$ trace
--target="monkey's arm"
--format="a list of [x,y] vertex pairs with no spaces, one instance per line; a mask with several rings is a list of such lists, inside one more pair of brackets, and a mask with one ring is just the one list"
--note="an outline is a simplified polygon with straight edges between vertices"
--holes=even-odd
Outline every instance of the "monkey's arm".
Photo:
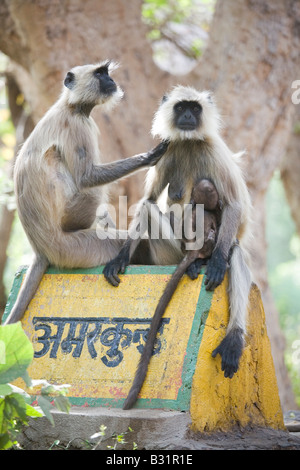
[[223,209],[221,223],[219,230],[217,242],[216,246],[208,263],[207,267],[205,285],[206,283],[206,290],[213,290],[223,281],[226,271],[229,252],[233,242],[236,238],[241,219],[241,208],[240,203],[236,202],[229,205],[225,205]]
[[170,142],[164,141],[148,152],[111,163],[100,165],[94,165],[92,164],[86,167],[81,179],[81,187],[91,187],[110,183],[130,174],[136,170],[149,166],[154,166],[166,151]]
[[129,227],[128,233],[128,237],[118,255],[114,259],[107,263],[103,271],[104,276],[109,283],[116,287],[120,284],[120,280],[118,273],[124,274],[126,268],[129,264],[130,260],[139,244],[141,239],[147,230],[148,226],[147,227],[149,209],[148,205],[149,201],[147,199],[143,199],[139,204],[136,215]]

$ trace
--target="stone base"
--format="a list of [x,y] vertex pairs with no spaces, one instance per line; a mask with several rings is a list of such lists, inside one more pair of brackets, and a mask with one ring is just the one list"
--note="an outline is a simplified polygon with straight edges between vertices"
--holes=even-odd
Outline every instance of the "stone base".
[[[105,436],[97,450],[108,450],[108,446],[112,446],[116,443],[111,437],[114,433],[119,434],[126,432],[129,426],[132,430],[125,435],[126,445],[118,444],[116,450],[133,450],[133,442],[137,443],[138,450],[196,451],[201,450],[300,450],[300,438],[293,435],[286,431],[275,430],[270,428],[254,428],[236,429],[226,433],[195,433],[190,430],[191,419],[188,412],[157,410],[132,410],[124,411],[117,409],[72,407],[69,414],[53,411],[55,424],[54,428],[46,418],[31,420],[30,426],[25,428],[19,444],[26,450],[45,450],[62,448],[76,450],[89,450],[97,443],[97,439],[91,440],[90,436],[99,431],[101,425],[106,425]],[[53,444],[59,439],[59,445]],[[90,441],[89,445],[84,441]]]

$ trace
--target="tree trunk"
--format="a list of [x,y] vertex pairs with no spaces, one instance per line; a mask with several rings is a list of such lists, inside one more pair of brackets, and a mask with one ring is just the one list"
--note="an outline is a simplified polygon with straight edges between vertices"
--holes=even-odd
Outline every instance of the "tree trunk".
[[[0,49],[26,70],[26,74],[21,71],[18,75],[27,100],[31,104],[33,116],[36,122],[57,98],[60,92],[64,76],[71,67],[86,63],[94,63],[108,58],[121,63],[121,67],[115,74],[115,79],[125,91],[125,100],[118,107],[114,114],[105,115],[96,109],[92,113],[101,130],[100,145],[104,161],[110,161],[145,151],[154,145],[149,132],[153,114],[159,98],[168,86],[169,80],[168,74],[159,71],[153,62],[150,45],[146,42],[146,30],[141,20],[141,0],[104,2],[96,0],[78,1],[80,0],[54,2],[42,0],[28,0],[24,2],[17,0],[4,0],[0,5],[0,27],[5,33],[0,36]],[[138,174],[124,180],[113,187],[115,201],[119,195],[127,195],[129,205],[140,197],[143,191],[143,176]]]
[[266,312],[268,329],[275,363],[282,405],[285,409],[296,407],[283,356],[285,342],[279,326],[278,314],[274,305],[267,280],[265,228],[265,194],[272,174],[279,165],[290,135],[293,110],[291,99],[291,83],[297,76],[297,67],[299,67],[300,3],[292,0],[287,2],[255,0],[227,0],[226,2],[218,1],[211,29],[209,42],[200,64],[193,73],[192,82],[195,86],[213,90],[225,123],[224,136],[229,146],[235,151],[246,149],[245,166],[245,173],[254,208],[255,220],[253,230],[255,245],[253,264],[255,279],[261,290]]
[[6,206],[1,207],[0,224],[0,320],[1,322],[1,317],[5,307],[7,298],[6,296],[5,287],[3,280],[4,270],[6,265],[7,257],[6,252],[10,237],[13,220],[15,211],[13,210],[8,210]]
[[[12,74],[7,72],[6,77],[6,85],[8,97],[8,102],[12,119],[16,132],[16,142],[14,152],[14,157],[10,163],[8,171],[8,178],[12,177],[14,163],[18,151],[21,145],[33,129],[33,122],[30,116],[26,114],[23,104],[18,103],[17,99],[21,92]],[[7,251],[15,215],[15,209],[9,209],[4,204],[1,209],[0,220],[0,319],[6,304],[6,296],[3,278],[7,259]]]

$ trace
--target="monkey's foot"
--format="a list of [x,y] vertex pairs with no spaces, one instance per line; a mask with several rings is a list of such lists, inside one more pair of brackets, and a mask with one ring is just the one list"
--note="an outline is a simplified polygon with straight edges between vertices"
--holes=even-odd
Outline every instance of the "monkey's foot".
[[118,286],[120,282],[120,277],[119,279],[118,273],[124,274],[125,270],[129,263],[129,259],[126,257],[118,255],[118,256],[109,262],[108,262],[104,268],[103,273],[106,280],[112,285],[116,287]]
[[206,281],[205,279],[206,290],[214,290],[217,286],[221,284],[224,278],[226,271],[227,266],[227,262],[222,253],[220,249],[216,248],[208,262],[206,273]]
[[197,279],[199,274],[200,274],[202,266],[205,264],[205,260],[203,259],[197,258],[199,259],[194,260],[187,269],[186,272],[187,275],[193,280]]
[[222,359],[221,367],[225,377],[232,378],[237,371],[239,366],[239,362],[242,352],[244,344],[243,337],[243,331],[239,328],[235,328],[230,331],[225,337],[220,344],[212,353],[212,357],[216,357],[217,353],[221,355]]

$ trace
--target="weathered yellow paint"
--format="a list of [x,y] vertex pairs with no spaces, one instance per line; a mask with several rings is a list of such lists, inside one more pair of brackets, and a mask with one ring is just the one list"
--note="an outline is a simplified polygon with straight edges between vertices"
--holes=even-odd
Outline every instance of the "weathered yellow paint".
[[[44,329],[34,329],[45,318],[97,318],[102,317],[134,319],[150,319],[147,324],[124,324],[123,328],[130,331],[130,336],[139,327],[143,329],[149,328],[151,319],[158,301],[171,274],[154,274],[124,275],[118,289],[110,286],[101,274],[45,274],[37,292],[29,306],[22,321],[23,327],[34,345],[35,354],[43,349]],[[86,338],[79,358],[72,357],[76,341],[70,347],[70,353],[62,352],[62,344],[66,339],[71,326],[66,323],[55,358],[50,357],[53,341],[46,354],[33,360],[28,372],[32,379],[45,379],[50,382],[72,384],[68,394],[73,397],[87,397],[101,399],[121,399],[127,396],[140,356],[136,346],[145,342],[140,338],[134,345],[132,338],[129,346],[122,348],[122,341],[126,339],[126,334],[122,336],[119,348],[124,357],[117,367],[107,367],[100,358],[105,357],[110,360],[107,354],[109,347],[104,345],[98,340],[93,343],[98,357],[92,358],[89,352]],[[152,357],[148,375],[140,394],[140,398],[171,400],[176,400],[181,383],[182,368],[203,276],[193,283],[186,278],[182,280],[175,295],[165,313],[164,318],[173,318],[170,322],[164,326],[160,353]],[[102,323],[100,334],[105,329],[115,327],[115,323]],[[53,322],[51,328],[51,335],[56,335],[58,328]],[[86,334],[94,330],[96,324],[91,321]],[[80,325],[77,325],[74,335],[78,337]],[[105,339],[111,340],[115,331]]]
[[[61,272],[50,269],[45,275],[22,321],[23,327],[34,345],[35,357],[28,373],[32,379],[46,379],[51,383],[70,384],[69,395],[75,404],[101,406],[121,407],[131,385],[140,356],[140,348],[145,343],[141,333],[148,328],[159,299],[175,267],[129,267],[117,289],[107,283],[102,274],[102,267],[83,271]],[[225,334],[229,316],[226,278],[223,284],[212,293],[206,292],[202,275],[195,281],[191,281],[186,275],[181,281],[165,313],[159,353],[152,356],[147,376],[136,405],[141,408],[158,408],[190,410],[193,429],[202,432],[229,430],[238,424],[243,427],[249,425],[284,429],[283,420],[269,340],[267,334],[263,307],[258,287],[253,286],[250,295],[247,338],[239,369],[232,379],[225,378],[221,368],[221,357],[212,358],[211,354]],[[7,308],[8,313],[20,287],[21,273],[12,291]]]
[[221,430],[222,431],[228,430],[237,424],[245,428],[248,424],[284,430],[284,426],[270,344],[267,334],[264,311],[259,291],[257,287],[253,285],[250,296],[248,322],[248,330],[246,346],[242,356],[239,369],[232,379],[225,378],[221,369],[221,359],[219,355],[214,359],[210,354],[225,335],[226,326],[228,322],[228,302],[226,294],[226,282],[215,290],[200,347],[192,386],[191,405],[192,428],[197,431],[206,432]]

